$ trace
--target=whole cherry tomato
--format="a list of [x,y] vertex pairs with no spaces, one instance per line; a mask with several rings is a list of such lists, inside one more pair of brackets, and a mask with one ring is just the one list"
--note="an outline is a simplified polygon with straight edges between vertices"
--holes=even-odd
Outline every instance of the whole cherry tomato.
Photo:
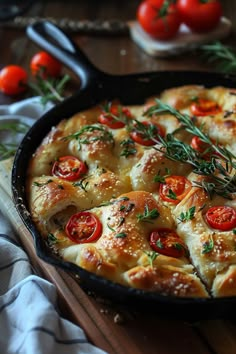
[[17,95],[25,91],[27,87],[27,82],[28,76],[26,71],[21,67],[17,65],[11,65],[4,67],[0,72],[0,89],[4,94],[12,96]]
[[96,215],[90,212],[85,211],[81,211],[71,216],[71,217],[67,223],[65,229],[67,235],[70,239],[72,241],[76,243],[86,243],[91,242],[96,240],[101,236],[102,230],[102,225],[100,221]]
[[87,165],[83,162],[81,161],[77,158],[73,156],[65,156],[58,158],[54,163],[52,169],[52,175],[56,176],[63,179],[70,181],[74,181],[82,177],[86,174],[87,170]]
[[180,23],[180,17],[176,5],[167,0],[144,0],[139,6],[137,10],[137,19],[140,25],[146,33],[155,38],[162,40],[166,40],[174,37],[177,33],[179,29]]
[[199,98],[191,104],[190,109],[191,113],[196,116],[201,116],[214,115],[220,113],[222,110],[222,108],[215,102],[211,100],[200,98]]
[[207,32],[213,30],[218,24],[222,15],[222,8],[221,4],[219,0],[177,0],[177,7],[182,20],[192,31],[199,32]]
[[224,231],[228,231],[233,230],[236,226],[236,213],[235,209],[229,206],[215,206],[210,208],[209,208],[205,215],[207,223],[213,228],[219,230]]
[[149,240],[150,244],[150,245],[154,251],[164,255],[176,258],[179,258],[188,254],[186,245],[185,244],[174,230],[167,228],[159,228],[151,232]]
[[144,121],[139,124],[138,122],[136,125],[130,133],[130,136],[132,140],[141,145],[147,146],[151,146],[156,144],[155,140],[159,140],[159,134],[162,138],[164,135],[164,130],[159,124],[155,123],[156,124],[146,121]]
[[117,105],[111,105],[106,109],[99,115],[98,120],[100,123],[105,125],[112,129],[116,129],[123,128],[126,124],[126,120],[132,117],[132,115],[129,109],[128,108]]
[[175,204],[178,204],[187,194],[190,190],[192,186],[191,183],[186,177],[182,176],[170,176],[165,178],[165,183],[161,183],[159,189],[159,193],[162,200]]
[[62,64],[56,59],[46,52],[42,51],[37,53],[32,57],[30,64],[31,71],[33,75],[39,75],[45,78],[50,77],[56,77],[60,76],[62,67]]

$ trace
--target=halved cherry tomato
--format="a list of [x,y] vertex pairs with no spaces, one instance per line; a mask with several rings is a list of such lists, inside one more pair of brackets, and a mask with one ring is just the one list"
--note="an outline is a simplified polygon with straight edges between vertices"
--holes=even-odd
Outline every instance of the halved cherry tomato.
[[32,57],[30,64],[31,71],[33,75],[40,75],[44,78],[51,77],[56,77],[60,76],[62,67],[62,64],[56,59],[46,52],[42,51],[37,53]]
[[85,211],[81,211],[71,216],[71,217],[67,223],[65,229],[67,235],[70,239],[72,241],[76,243],[86,243],[91,242],[96,240],[101,236],[102,230],[102,225],[100,221],[96,215],[90,212]]
[[156,144],[156,141],[160,140],[159,139],[159,134],[162,138],[165,134],[164,130],[159,124],[146,121],[142,121],[140,127],[139,126],[139,125],[134,126],[134,129],[130,132],[130,136],[132,140],[141,145],[147,146],[151,146]]
[[229,231],[235,228],[236,226],[236,213],[235,209],[229,206],[215,206],[210,208],[209,208],[205,215],[207,223],[213,228],[218,230],[225,231]]
[[159,189],[159,193],[161,198],[165,201],[175,204],[177,204],[185,197],[192,187],[191,183],[186,177],[182,176],[170,176],[165,178],[165,183],[161,183]]
[[187,255],[188,254],[186,246],[179,236],[174,230],[167,228],[159,228],[155,230],[150,234],[150,240],[149,238],[150,245],[154,251],[164,255],[176,258],[179,258]]
[[176,5],[166,0],[144,0],[139,6],[137,10],[137,19],[140,25],[147,34],[153,37],[161,40],[165,40],[169,39],[173,37],[177,34],[180,24],[180,16],[177,9]]
[[222,6],[220,0],[177,0],[177,7],[179,11],[182,21],[192,30],[198,32],[207,32],[213,30],[218,24],[223,11],[222,10]]
[[201,140],[198,136],[194,136],[191,141],[190,146],[195,150],[201,154],[204,159],[209,159],[212,154],[213,150],[212,150],[210,145]]
[[215,102],[211,100],[200,98],[199,99],[191,104],[190,109],[191,113],[196,116],[201,116],[214,115],[220,113],[222,110],[222,108]]
[[112,129],[116,129],[123,128],[126,124],[126,122],[127,118],[131,118],[133,116],[132,115],[129,109],[125,107],[122,107],[118,105],[111,105],[108,110],[103,112],[99,115],[98,120],[100,123],[105,125]]
[[70,181],[74,181],[84,176],[86,173],[88,169],[86,164],[78,159],[77,157],[71,156],[62,156],[64,157],[59,157],[54,163],[52,169],[52,175],[56,176],[63,179]]
[[28,76],[26,71],[21,67],[17,65],[11,65],[4,67],[0,72],[0,90],[5,94],[11,96],[17,95],[25,91],[27,87],[27,82]]

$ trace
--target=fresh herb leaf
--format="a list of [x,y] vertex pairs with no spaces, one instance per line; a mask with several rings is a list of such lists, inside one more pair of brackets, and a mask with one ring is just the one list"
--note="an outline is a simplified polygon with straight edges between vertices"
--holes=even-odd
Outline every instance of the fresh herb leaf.
[[153,263],[159,254],[157,252],[153,251],[145,251],[146,256],[147,255],[150,266],[153,267]]
[[209,240],[203,243],[202,253],[204,254],[209,253],[213,250],[214,246],[214,241],[212,237],[210,237]]
[[195,215],[196,208],[197,207],[193,206],[189,208],[189,210],[184,213],[185,212],[181,212],[181,213],[178,219],[182,222],[188,221],[193,219]]
[[169,188],[168,193],[166,196],[171,199],[173,200],[177,200],[177,196],[176,193],[173,192],[171,188],[170,190]]
[[137,151],[137,149],[135,147],[135,142],[131,139],[127,139],[122,141],[121,140],[120,146],[124,148],[123,149],[120,154],[120,156],[123,156],[127,158],[127,157],[131,155],[135,155]]
[[118,233],[114,236],[117,238],[123,238],[127,237],[127,234],[123,232],[119,232],[121,233]]
[[159,213],[157,209],[155,208],[150,211],[147,204],[146,206],[145,204],[144,213],[142,214],[137,214],[137,217],[138,221],[152,223],[154,219],[158,218],[160,214]]
[[54,181],[52,179],[48,179],[47,181],[42,183],[35,181],[33,183],[34,186],[41,187],[46,185]]

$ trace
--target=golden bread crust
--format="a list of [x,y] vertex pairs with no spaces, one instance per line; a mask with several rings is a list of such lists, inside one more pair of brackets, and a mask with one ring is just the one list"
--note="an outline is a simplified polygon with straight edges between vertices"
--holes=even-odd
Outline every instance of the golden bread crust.
[[[169,112],[155,113],[149,117],[145,115],[149,108],[156,105],[156,98],[187,116],[212,142],[236,154],[236,90],[223,87],[208,88],[198,85],[188,85],[165,90],[155,97],[150,98],[142,105],[125,107],[131,112],[131,118],[126,118],[124,126],[117,129],[103,123],[99,120],[102,104],[79,113],[67,120],[63,120],[47,135],[33,155],[28,168],[27,190],[30,212],[39,231],[49,247],[60,256],[62,260],[68,261],[98,275],[123,285],[155,292],[166,296],[189,297],[219,297],[236,295],[236,229],[221,230],[211,227],[205,218],[209,208],[216,206],[229,206],[236,211],[236,198],[233,192],[230,199],[215,193],[210,194],[202,187],[208,183],[208,177],[192,171],[194,163],[188,163],[166,156],[166,151],[156,137],[154,145],[140,143],[140,133],[136,141],[132,134],[132,118],[136,122],[158,124],[164,137],[173,138],[189,146],[194,135],[182,126],[177,116]],[[67,225],[71,217],[80,212],[89,212],[96,216],[101,224],[101,233],[99,237],[89,242],[79,242],[68,236]],[[87,171],[74,182],[53,174],[52,165],[63,156],[74,156],[87,165]],[[160,189],[170,176],[186,177],[191,186],[177,202],[164,198]],[[165,253],[166,242],[170,242],[171,234],[161,243],[160,238],[153,247],[151,234],[163,229],[169,229],[179,237],[173,247],[179,252]],[[215,102],[220,108],[218,112],[195,116],[192,112],[192,104],[201,100]],[[221,164],[233,178],[234,167],[227,167],[228,161],[220,159]],[[175,193],[170,189],[168,193],[175,197]],[[189,210],[193,210],[193,215],[189,218]],[[49,239],[49,235],[54,237],[52,243]],[[201,157],[201,162],[206,161],[206,157]],[[120,102],[113,103],[122,107]]]

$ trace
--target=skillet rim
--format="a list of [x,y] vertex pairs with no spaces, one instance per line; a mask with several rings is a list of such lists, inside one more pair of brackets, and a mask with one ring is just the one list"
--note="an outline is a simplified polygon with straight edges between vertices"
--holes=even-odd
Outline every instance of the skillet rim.
[[[217,298],[184,298],[161,295],[155,292],[142,290],[124,286],[113,282],[88,271],[72,263],[66,262],[56,258],[46,247],[30,216],[28,209],[25,186],[26,170],[30,157],[42,140],[54,125],[58,124],[63,119],[68,119],[74,114],[84,109],[89,108],[105,99],[120,98],[119,91],[117,87],[111,89],[111,85],[122,85],[126,84],[132,88],[131,83],[135,83],[143,89],[147,84],[149,85],[161,78],[166,80],[168,77],[167,83],[161,82],[159,89],[155,88],[156,94],[160,93],[163,89],[176,87],[177,82],[182,81],[179,86],[197,83],[207,87],[222,86],[236,88],[236,75],[224,74],[214,72],[180,70],[176,71],[169,71],[151,72],[123,75],[110,75],[105,78],[103,82],[95,82],[88,87],[84,88],[67,98],[61,103],[53,107],[36,121],[26,134],[18,148],[13,162],[12,175],[12,190],[13,200],[17,211],[27,229],[32,235],[37,256],[46,262],[54,266],[59,267],[74,274],[78,274],[82,281],[81,287],[89,290],[96,291],[103,296],[107,297],[107,290],[111,292],[108,297],[119,302],[120,297],[121,303],[125,300],[128,306],[134,305],[134,308],[143,304],[144,309],[151,308],[153,312],[153,306],[165,304],[169,308],[159,309],[159,312],[172,317],[178,316],[189,308],[193,310],[192,314],[187,313],[187,316],[199,318],[206,312],[206,318],[215,318],[217,310],[217,318],[230,316],[232,310],[232,306],[236,304],[236,296]],[[84,99],[89,96],[88,102],[82,104],[82,108],[77,108],[77,100]],[[150,87],[146,93],[141,95],[143,100],[150,96]],[[63,113],[67,110],[67,116],[59,117],[59,112]],[[95,97],[91,94],[93,90],[97,91]],[[150,306],[146,306],[142,303],[148,301]],[[219,313],[219,307],[223,307]],[[92,288],[94,283],[96,289]],[[114,291],[120,294],[114,294]],[[104,91],[106,94],[104,98]]]

